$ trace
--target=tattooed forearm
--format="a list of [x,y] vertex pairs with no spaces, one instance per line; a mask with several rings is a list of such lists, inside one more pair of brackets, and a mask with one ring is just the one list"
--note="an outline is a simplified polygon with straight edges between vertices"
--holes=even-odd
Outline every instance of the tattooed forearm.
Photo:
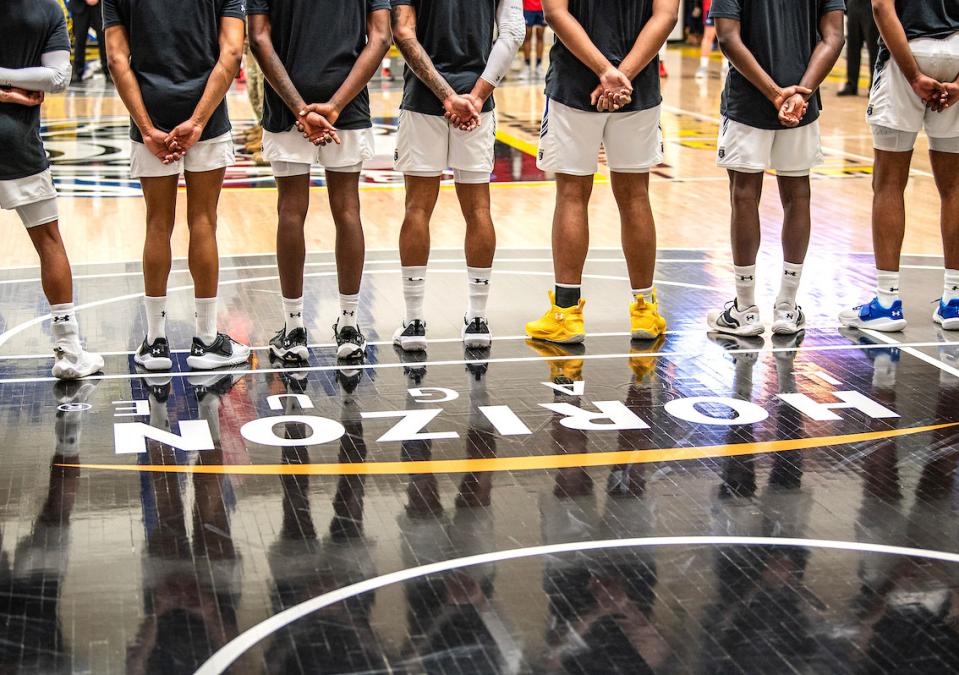
[[397,41],[397,46],[406,61],[407,65],[426,86],[442,101],[455,94],[454,90],[437,70],[422,46],[414,37]]

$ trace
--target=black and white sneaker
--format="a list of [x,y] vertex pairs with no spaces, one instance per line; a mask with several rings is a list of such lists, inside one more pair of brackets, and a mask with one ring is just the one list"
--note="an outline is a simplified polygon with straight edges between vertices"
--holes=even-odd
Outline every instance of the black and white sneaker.
[[727,303],[723,311],[711,311],[706,318],[710,331],[741,337],[755,337],[761,335],[764,331],[764,326],[761,321],[760,313],[756,305],[743,309],[739,308],[736,300]]
[[195,370],[211,370],[223,367],[240,365],[248,361],[251,351],[248,346],[240,344],[227,335],[220,333],[210,345],[205,344],[198,337],[194,337],[191,352],[187,359],[188,366]]
[[405,324],[396,330],[393,337],[393,343],[405,352],[426,352],[428,344],[426,337],[426,323],[417,319],[407,324]]
[[477,317],[471,320],[466,320],[464,316],[464,326],[461,334],[464,345],[467,349],[484,349],[491,347],[492,338],[487,319],[482,317]]
[[161,371],[166,371],[172,368],[172,360],[168,340],[163,337],[159,337],[150,345],[146,337],[134,357],[135,363],[147,370],[152,372]]
[[337,359],[355,359],[362,358],[365,353],[367,344],[367,340],[358,327],[350,326],[345,326],[341,329],[336,323],[333,327],[337,348]]
[[288,331],[285,325],[282,330],[278,332],[270,342],[271,353],[279,359],[286,363],[302,363],[307,361],[309,356],[308,343],[308,335],[306,329],[301,326]]

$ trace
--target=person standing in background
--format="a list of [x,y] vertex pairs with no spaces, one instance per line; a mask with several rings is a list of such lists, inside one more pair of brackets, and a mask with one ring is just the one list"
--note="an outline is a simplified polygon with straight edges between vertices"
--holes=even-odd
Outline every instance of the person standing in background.
[[879,48],[879,34],[873,14],[871,0],[847,0],[847,18],[846,22],[847,38],[846,56],[847,62],[847,82],[838,92],[838,96],[857,96],[861,61],[861,55],[864,43],[868,51],[868,65],[871,90]]
[[[542,0],[523,0],[523,11],[526,28],[525,38],[522,48],[524,59],[524,68],[521,74],[521,79],[527,80],[534,79],[538,80],[542,78],[543,72],[543,66],[546,23],[542,4]],[[535,38],[536,62],[532,60],[534,37]]]
[[103,74],[108,84],[113,82],[108,68],[103,30],[102,9],[99,0],[70,0],[69,4],[74,34],[74,56],[73,73],[71,84],[76,84],[82,82],[86,61],[86,48],[89,30],[93,27],[97,40],[100,59]]

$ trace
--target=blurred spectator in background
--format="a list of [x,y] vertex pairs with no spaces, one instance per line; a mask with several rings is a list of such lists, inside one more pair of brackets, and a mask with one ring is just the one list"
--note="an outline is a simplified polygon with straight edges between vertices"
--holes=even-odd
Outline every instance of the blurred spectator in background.
[[103,37],[103,24],[100,0],[69,0],[69,9],[72,16],[74,51],[73,76],[70,84],[75,84],[83,81],[86,62],[86,49],[89,30],[93,28],[97,40],[102,71],[108,84],[112,82],[107,63],[104,38]]
[[847,83],[838,91],[838,96],[857,96],[860,72],[861,56],[864,43],[868,50],[870,86],[871,90],[873,77],[879,49],[878,41],[879,37],[878,29],[873,16],[871,0],[847,0],[847,17],[846,21],[847,33],[846,51],[847,65]]

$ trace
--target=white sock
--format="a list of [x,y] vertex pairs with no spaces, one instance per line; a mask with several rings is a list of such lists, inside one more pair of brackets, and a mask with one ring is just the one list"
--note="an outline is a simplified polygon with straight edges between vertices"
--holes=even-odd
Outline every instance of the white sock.
[[147,342],[152,345],[157,338],[166,338],[166,304],[167,300],[166,296],[156,297],[145,296],[144,300],[144,304],[147,320]]
[[877,269],[877,281],[876,290],[877,296],[881,304],[886,308],[890,308],[894,302],[900,298],[900,273]]
[[755,280],[756,268],[755,264],[748,266],[734,266],[735,277],[736,281],[736,290],[737,306],[740,311],[755,305]]
[[340,303],[340,313],[337,325],[338,329],[348,326],[356,328],[358,323],[359,294],[341,294],[339,295]]
[[404,322],[408,324],[415,320],[424,321],[424,304],[427,266],[402,266],[403,290],[405,300],[406,312]]
[[796,305],[796,299],[802,276],[803,264],[792,263],[784,261],[782,278],[779,293],[776,299],[776,305],[785,304],[789,304],[791,308]]
[[295,299],[282,298],[285,326],[287,330],[304,327],[303,313],[304,305],[303,296]]
[[709,57],[702,57],[701,55],[700,62],[700,68],[708,68],[709,61]]
[[944,277],[944,292],[942,298],[943,302],[947,304],[952,300],[959,298],[959,270],[946,269]]
[[62,304],[51,305],[51,323],[53,336],[58,347],[70,347],[74,351],[79,351],[81,347],[80,343],[79,330],[73,303],[66,303]]
[[217,304],[218,300],[215,296],[214,298],[195,298],[195,332],[197,337],[206,345],[211,345],[215,340],[217,336]]
[[650,304],[654,302],[653,295],[653,286],[648,288],[640,289],[632,289],[632,293],[634,300],[638,302],[641,296],[645,303]]
[[467,266],[468,284],[468,310],[466,316],[466,321],[471,321],[476,318],[486,318],[492,268],[480,268]]

